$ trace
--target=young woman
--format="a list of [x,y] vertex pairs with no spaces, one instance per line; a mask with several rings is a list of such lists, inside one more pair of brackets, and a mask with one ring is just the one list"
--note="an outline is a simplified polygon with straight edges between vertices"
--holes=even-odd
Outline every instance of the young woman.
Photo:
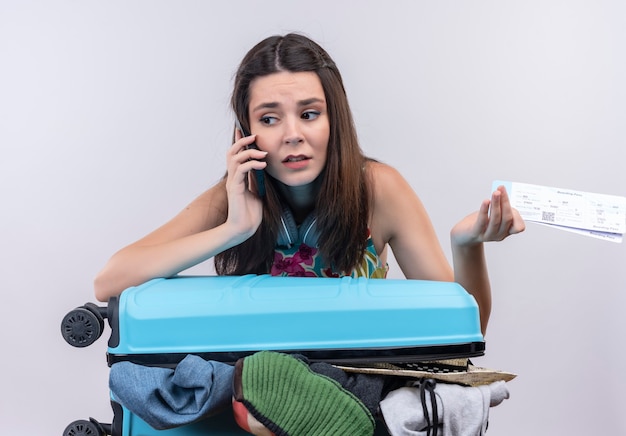
[[[217,274],[270,273],[274,275],[352,276],[385,277],[387,269],[386,261],[388,246],[392,251],[406,278],[458,282],[474,296],[479,305],[483,333],[486,329],[491,305],[491,293],[483,250],[483,242],[497,241],[524,230],[524,221],[510,205],[505,188],[498,188],[488,200],[483,201],[478,211],[462,219],[451,231],[453,268],[448,264],[424,207],[405,179],[392,167],[367,158],[360,149],[341,76],[334,62],[320,46],[304,36],[290,34],[268,38],[256,45],[244,58],[236,74],[232,105],[236,117],[251,135],[244,137],[239,129],[235,130],[234,142],[227,153],[227,175],[218,183],[197,198],[168,223],[116,253],[94,280],[96,297],[102,302],[130,287],[156,277],[169,277],[214,256]],[[254,170],[264,170],[264,196],[259,193]]]

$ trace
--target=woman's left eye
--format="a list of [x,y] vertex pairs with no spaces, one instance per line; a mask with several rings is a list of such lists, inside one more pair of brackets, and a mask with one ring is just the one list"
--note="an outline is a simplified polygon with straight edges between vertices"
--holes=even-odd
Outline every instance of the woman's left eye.
[[302,119],[309,120],[313,120],[317,118],[320,114],[320,112],[316,111],[306,111],[308,112],[304,112],[301,116]]

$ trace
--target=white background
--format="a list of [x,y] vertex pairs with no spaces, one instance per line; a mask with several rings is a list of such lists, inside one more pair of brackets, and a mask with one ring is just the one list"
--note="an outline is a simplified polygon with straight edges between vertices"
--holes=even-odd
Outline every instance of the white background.
[[[324,1],[40,1],[0,1],[0,292],[0,434],[59,435],[72,420],[92,416],[104,423],[110,420],[105,337],[86,349],[73,349],[60,338],[60,321],[67,311],[93,299],[92,279],[112,253],[166,221],[221,176],[233,126],[228,104],[234,70],[251,45],[272,34],[299,30],[323,44],[341,68],[365,153],[399,168],[428,208],[445,251],[449,254],[449,228],[487,197],[494,178],[626,196],[626,175],[623,156],[626,136],[626,3],[619,1]],[[512,398],[491,411],[490,435],[551,435],[626,434],[624,409],[625,369],[626,246],[530,224],[523,235],[486,247],[495,299],[485,355],[476,363],[520,374],[509,386]],[[398,267],[392,261],[390,277],[401,277]],[[194,269],[199,273],[211,273],[209,265]]]

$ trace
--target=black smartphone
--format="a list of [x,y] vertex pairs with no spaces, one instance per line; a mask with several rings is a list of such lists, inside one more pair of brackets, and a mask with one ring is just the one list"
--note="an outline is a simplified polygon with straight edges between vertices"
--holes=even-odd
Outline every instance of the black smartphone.
[[[257,185],[258,195],[262,198],[265,194],[265,181],[264,170],[260,170],[254,169]],[[245,131],[242,126],[238,119],[235,119],[236,126],[240,131],[244,137],[250,136],[249,132]],[[248,149],[252,148],[259,149],[255,142],[253,142],[247,146]]]

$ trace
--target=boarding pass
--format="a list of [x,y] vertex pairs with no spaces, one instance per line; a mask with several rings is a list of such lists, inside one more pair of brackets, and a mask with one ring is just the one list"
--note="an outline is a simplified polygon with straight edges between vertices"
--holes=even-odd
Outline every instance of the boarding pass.
[[626,229],[626,197],[594,193],[515,182],[496,180],[493,184],[494,191],[498,186],[504,186],[507,190],[512,206],[517,209],[524,220],[557,227],[562,230],[578,233],[615,242],[621,242]]

